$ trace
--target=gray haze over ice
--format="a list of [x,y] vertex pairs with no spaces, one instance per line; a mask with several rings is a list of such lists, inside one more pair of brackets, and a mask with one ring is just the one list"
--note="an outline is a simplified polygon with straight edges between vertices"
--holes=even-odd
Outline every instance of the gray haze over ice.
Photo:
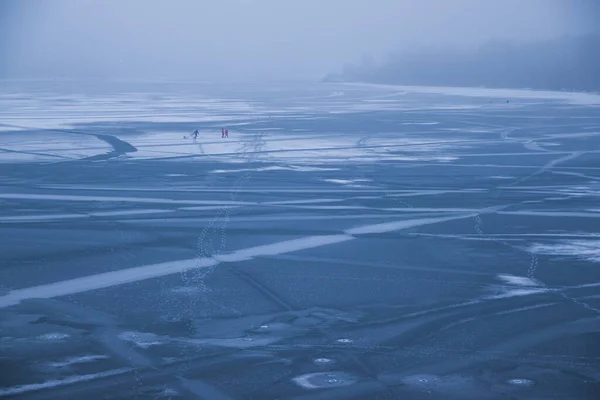
[[507,0],[503,1],[457,0],[369,0],[289,0],[213,0],[141,1],[58,0],[49,2],[5,0],[0,5],[0,77],[141,78],[206,79],[267,79],[319,77],[367,55],[379,57],[395,51],[416,50],[422,47],[449,48],[469,48],[493,39],[504,39],[521,42],[540,40],[595,29],[599,9],[593,0]]
[[[600,63],[599,0],[276,0],[234,1],[0,0],[0,399],[329,399],[529,400],[552,399],[598,400],[600,389],[600,224]],[[521,90],[551,87],[568,91]],[[328,84],[315,80],[330,72]]]

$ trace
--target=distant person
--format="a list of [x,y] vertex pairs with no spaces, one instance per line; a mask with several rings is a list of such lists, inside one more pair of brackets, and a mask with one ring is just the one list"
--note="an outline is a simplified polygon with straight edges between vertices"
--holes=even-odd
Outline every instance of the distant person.
[[223,127],[221,130],[221,137],[224,138],[225,136],[225,130]]
[[228,133],[229,133],[228,129],[225,129],[225,138],[228,138]]
[[197,138],[199,134],[198,130],[196,129],[193,133],[192,135],[193,139],[197,139]]

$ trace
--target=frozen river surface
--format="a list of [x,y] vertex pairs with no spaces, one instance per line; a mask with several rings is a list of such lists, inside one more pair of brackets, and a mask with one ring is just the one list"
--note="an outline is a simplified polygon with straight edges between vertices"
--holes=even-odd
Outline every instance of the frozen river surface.
[[[70,83],[4,82],[0,98],[0,396],[33,399],[147,399],[597,399],[600,384],[600,96],[568,93],[301,83],[224,85],[146,82],[99,85]],[[200,131],[196,141],[188,136],[196,127]],[[221,128],[229,129],[229,138],[221,138]]]

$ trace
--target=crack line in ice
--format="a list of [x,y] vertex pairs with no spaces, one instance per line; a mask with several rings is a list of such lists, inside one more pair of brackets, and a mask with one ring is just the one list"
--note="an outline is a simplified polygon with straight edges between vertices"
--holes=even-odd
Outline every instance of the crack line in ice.
[[70,366],[76,364],[88,363],[92,363],[99,360],[107,359],[109,357],[105,355],[84,355],[86,356],[73,357],[67,358],[60,361],[52,362],[48,363],[48,366],[54,368],[62,368]]
[[311,236],[297,239],[282,241],[238,250],[231,253],[209,258],[197,258],[146,265],[98,274],[21,289],[14,290],[5,295],[0,297],[0,309],[18,304],[23,300],[35,298],[52,298],[116,286],[193,270],[208,268],[215,266],[222,262],[237,262],[251,259],[258,256],[277,255],[339,243],[357,239],[356,235],[391,232],[416,227],[472,217],[472,214],[461,214],[442,218],[430,218],[406,220],[357,227],[346,230],[343,234]]
[[[493,299],[499,299],[508,298],[516,296],[525,296],[552,291],[556,292],[565,299],[594,313],[600,315],[600,309],[565,293],[563,290],[556,290],[551,288],[543,282],[537,280],[535,276],[539,261],[535,248],[531,248],[525,251],[529,254],[531,261],[527,273],[527,278],[520,277],[516,277],[509,275],[499,275],[499,278],[507,281],[512,284],[519,284],[527,288],[512,289],[502,294],[489,297]],[[552,161],[544,166],[537,172],[525,178],[520,179],[518,182],[550,169],[560,162],[577,157],[584,152],[575,152],[570,156]],[[475,229],[480,236],[484,234],[481,228],[482,221],[479,213],[475,218],[476,222]],[[499,238],[494,238],[494,240],[507,246],[512,247],[509,243]],[[496,209],[497,214],[510,214],[510,212],[503,212],[499,209]],[[530,285],[531,282],[536,285]],[[501,187],[496,188],[501,190]]]
[[129,197],[94,196],[66,195],[53,195],[33,194],[1,193],[0,198],[9,199],[38,200],[76,201],[107,202],[125,202],[148,203],[180,204],[199,205],[237,205],[250,204],[245,202],[233,201],[215,201],[193,200],[178,200],[163,198]]
[[7,396],[23,394],[29,392],[50,388],[67,385],[79,382],[83,382],[97,379],[98,378],[108,377],[123,374],[132,370],[129,368],[122,368],[118,369],[103,372],[92,374],[73,376],[62,379],[51,380],[41,383],[23,385],[0,389],[0,396]]
[[[0,223],[15,223],[36,222],[51,221],[69,219],[100,217],[121,216],[142,215],[173,212],[176,210],[146,209],[144,210],[123,210],[100,212],[90,212],[75,214],[54,214],[32,215],[6,216],[0,217]],[[194,209],[194,207],[190,207],[189,209]]]

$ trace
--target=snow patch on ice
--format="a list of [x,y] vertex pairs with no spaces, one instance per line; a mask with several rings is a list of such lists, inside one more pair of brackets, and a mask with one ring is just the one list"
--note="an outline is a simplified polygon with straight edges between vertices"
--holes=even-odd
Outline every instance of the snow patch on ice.
[[275,255],[311,248],[348,241],[354,238],[348,235],[326,235],[322,236],[313,236],[285,241],[243,249],[227,255],[214,256],[215,260],[225,262],[235,262],[250,259],[256,256]]
[[321,199],[315,198],[316,199],[294,200],[279,201],[262,203],[260,204],[267,205],[285,205],[306,204],[329,203],[336,202],[341,202],[345,200],[343,199],[329,199],[325,198]]
[[517,378],[515,379],[511,379],[507,381],[508,384],[516,386],[522,386],[527,387],[532,386],[536,383],[534,381],[527,379]]
[[0,217],[0,222],[5,223],[15,223],[38,222],[58,220],[69,219],[83,218],[87,218],[90,216],[83,214],[52,214],[48,215],[30,215],[8,216],[4,216]]
[[357,382],[357,379],[353,376],[344,372],[337,372],[314,373],[306,374],[291,379],[298,385],[309,390],[329,388],[342,387],[349,386]]
[[449,217],[431,218],[413,219],[379,224],[360,227],[349,229],[345,232],[350,235],[370,234],[391,232],[394,231],[443,222],[459,219],[464,219],[473,215],[462,215]]
[[146,349],[153,346],[161,345],[165,342],[159,338],[160,337],[151,333],[130,331],[126,331],[118,334],[118,336],[121,340],[129,342],[134,344],[139,347]]
[[74,195],[52,195],[17,193],[0,193],[0,198],[9,199],[38,200],[72,201],[95,202],[123,202],[146,203],[171,204],[202,205],[239,205],[248,204],[248,203],[236,201],[220,201],[198,200],[178,200],[163,198],[135,197],[92,196]]
[[166,388],[161,392],[160,391],[159,396],[168,397],[170,398],[174,396],[179,396],[179,392],[172,388]]
[[0,388],[0,396],[10,396],[19,395],[30,392],[72,384],[81,382],[94,380],[100,378],[113,376],[128,372],[132,369],[126,368],[117,369],[93,374],[72,376],[62,379],[51,380],[41,383],[21,385],[7,388]]
[[349,83],[346,85],[353,85],[386,88],[397,90],[403,90],[410,93],[421,93],[438,94],[459,96],[497,98],[510,99],[533,99],[562,100],[575,105],[600,105],[600,94],[590,93],[563,92],[521,89],[503,89],[481,88],[451,87],[417,86],[407,86],[384,84]]
[[337,184],[348,185],[357,183],[362,182],[369,182],[372,180],[366,179],[351,179],[347,180],[341,179],[323,179],[324,182],[336,183]]
[[525,296],[542,293],[550,291],[547,289],[540,288],[536,289],[512,289],[508,290],[503,293],[496,295],[490,296],[487,298],[494,299],[503,299],[507,298]]
[[327,358],[317,358],[313,360],[313,363],[317,365],[328,365],[334,363],[335,361],[331,359]]
[[507,283],[512,285],[523,286],[536,286],[540,285],[537,282],[530,278],[526,277],[509,275],[503,274],[498,275],[498,277],[501,280]]
[[168,213],[173,212],[176,210],[156,209],[139,209],[137,210],[123,210],[99,212],[93,212],[77,214],[59,214],[37,215],[29,215],[7,216],[0,217],[0,223],[29,223],[50,221],[81,218],[100,217],[139,215],[163,213]]
[[309,249],[354,240],[354,235],[390,232],[420,226],[471,217],[475,214],[462,214],[449,217],[406,220],[379,224],[362,226],[350,229],[343,234],[311,236],[247,248],[238,250],[234,252],[209,258],[196,258],[177,261],[146,265],[103,273],[26,288],[14,290],[0,298],[0,308],[7,307],[18,304],[23,300],[34,298],[51,298],[90,291],[148,279],[171,275],[191,270],[213,267],[220,262],[234,262],[247,260],[259,256],[278,255],[291,252]]
[[216,206],[205,206],[187,207],[183,207],[179,208],[179,210],[192,211],[198,211],[219,210],[223,210],[237,208],[240,206],[220,206],[214,205]]
[[312,167],[308,166],[288,165],[277,165],[275,166],[271,166],[254,168],[234,169],[222,169],[210,171],[212,173],[217,173],[221,174],[226,173],[254,172],[275,171],[284,171],[307,172],[336,171],[340,168],[324,167]]
[[224,169],[210,171],[210,173],[216,173],[220,174],[225,173],[230,173],[251,172],[256,172],[273,171],[288,170],[288,168],[280,166],[268,166],[270,167],[252,168],[238,169],[234,169],[222,170]]
[[63,368],[75,364],[90,363],[94,362],[98,360],[106,359],[109,357],[105,355],[84,355],[86,356],[73,357],[67,358],[60,361],[52,362],[46,364],[50,367],[55,368]]
[[550,244],[536,243],[529,247],[529,251],[533,253],[538,254],[561,256],[572,256],[592,262],[600,262],[600,240],[575,240],[566,242]]
[[51,332],[53,333],[48,333],[41,335],[37,337],[38,340],[53,341],[59,341],[67,339],[71,336],[70,335],[65,333],[55,332]]
[[294,166],[290,165],[289,167],[296,171],[303,172],[309,172],[330,171],[336,171],[340,170],[340,168],[326,167],[320,167],[300,166]]

